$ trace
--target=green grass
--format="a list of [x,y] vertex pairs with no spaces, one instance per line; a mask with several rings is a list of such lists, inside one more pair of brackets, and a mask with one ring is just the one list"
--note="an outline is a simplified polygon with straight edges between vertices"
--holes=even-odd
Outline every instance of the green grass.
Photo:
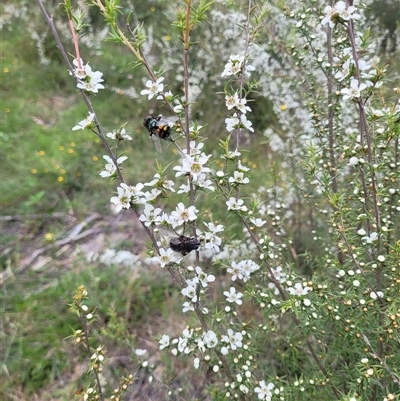
[[[133,278],[133,270],[117,267],[104,267],[97,264],[89,266],[82,261],[71,269],[57,267],[45,272],[28,274],[24,279],[7,283],[3,286],[2,301],[3,328],[5,336],[2,346],[3,371],[9,372],[3,395],[15,388],[22,387],[26,393],[32,394],[60,378],[66,372],[72,369],[75,363],[81,358],[74,348],[71,336],[74,330],[80,328],[79,319],[69,309],[68,305],[72,303],[74,292],[81,284],[85,285],[90,295],[88,305],[99,317],[93,325],[97,328],[92,332],[93,344],[105,342],[112,354],[116,338],[120,347],[124,345],[123,336],[134,341],[135,334],[150,315],[155,319],[162,314],[165,297],[169,285],[167,281],[161,277],[157,280],[149,275]],[[102,331],[101,341],[98,331]],[[122,325],[116,325],[122,321]]]

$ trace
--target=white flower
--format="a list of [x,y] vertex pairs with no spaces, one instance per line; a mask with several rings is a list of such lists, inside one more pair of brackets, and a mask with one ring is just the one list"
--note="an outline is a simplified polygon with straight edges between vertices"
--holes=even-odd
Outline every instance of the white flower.
[[358,10],[353,6],[346,8],[346,5],[344,1],[338,1],[333,7],[329,6],[325,7],[324,12],[325,12],[325,16],[321,22],[322,26],[328,23],[331,28],[333,28],[338,18],[340,18],[346,21],[350,19],[359,19],[361,15],[354,13]]
[[145,349],[136,349],[135,352],[136,355],[139,356],[144,356],[147,352],[147,350]]
[[220,224],[219,225],[215,225],[215,224],[211,222],[209,223],[204,223],[205,226],[210,230],[212,234],[217,234],[215,233],[223,232],[224,230],[224,226]]
[[222,242],[222,239],[218,236],[209,232],[204,232],[201,237],[204,242],[204,248],[207,249],[211,250],[217,253],[220,251],[220,246]]
[[154,82],[150,80],[147,81],[145,86],[148,88],[141,91],[140,95],[148,95],[148,99],[150,100],[151,99],[156,95],[163,91],[164,87],[165,86],[161,83],[164,79],[164,77],[160,77]]
[[180,352],[184,352],[186,354],[190,353],[191,350],[190,349],[188,346],[189,341],[191,338],[193,333],[192,330],[185,329],[182,333],[182,335],[178,340],[178,345],[177,347]]
[[249,183],[249,179],[246,177],[244,177],[244,173],[243,172],[235,171],[234,174],[234,176],[229,178],[229,182],[233,184],[247,184]]
[[359,159],[356,157],[354,156],[349,159],[349,164],[354,166],[358,164],[359,163]]
[[213,185],[212,184],[213,182],[207,178],[206,174],[202,173],[199,173],[197,177],[197,181],[194,182],[195,185],[200,188],[206,189],[210,191],[214,191],[215,189]]
[[377,240],[378,238],[378,234],[375,232],[370,232],[372,233],[368,236],[366,236],[362,237],[362,241],[363,241],[368,244],[369,244]]
[[[82,59],[80,59],[80,63],[79,64],[77,59],[75,59],[73,60],[73,64],[76,68],[74,70],[74,76],[80,80],[86,79],[85,78],[87,74],[86,69],[88,66],[88,64],[85,66]],[[72,75],[71,73],[70,71],[70,75]]]
[[376,292],[372,291],[370,294],[370,298],[374,300],[378,298],[383,298],[384,295],[382,291],[378,291]]
[[160,346],[160,350],[161,350],[169,346],[170,344],[170,337],[167,335],[165,334],[164,333],[159,341]]
[[339,17],[346,21],[347,21],[351,19],[359,19],[360,15],[356,13],[357,9],[353,6],[346,7],[346,5],[344,1],[340,1],[335,4],[336,13],[337,12],[339,16]]
[[143,213],[139,218],[139,220],[143,222],[145,226],[149,227],[149,226],[153,225],[157,225],[161,224],[161,217],[160,215],[162,211],[161,208],[155,208],[150,204],[146,203]]
[[137,204],[143,203],[142,199],[140,198],[143,194],[142,190],[144,187],[145,186],[141,183],[138,183],[136,186],[128,185],[124,183],[123,182],[120,186],[124,188],[125,188],[126,191],[129,192],[131,197],[133,198],[132,201]]
[[106,134],[106,136],[115,141],[130,140],[132,140],[132,137],[126,133],[126,132],[125,128],[121,128],[120,130],[110,132]]
[[199,156],[193,156],[195,157],[188,156],[182,159],[182,166],[175,166],[173,169],[177,171],[176,176],[177,177],[188,175],[192,176],[195,181],[200,174],[207,173],[211,172],[210,168],[204,166],[207,162],[211,155],[205,155],[204,153]]
[[369,72],[368,72],[371,68],[371,67],[367,62],[366,60],[360,59],[358,61],[358,67],[361,72],[361,76],[364,78],[371,78],[373,75]]
[[244,58],[243,56],[235,55],[231,55],[227,64],[225,65],[223,73],[222,72],[221,77],[235,75],[239,74],[242,68],[243,62],[244,62]]
[[[109,156],[105,155],[102,157],[108,162],[105,166],[104,170],[103,170],[99,173],[101,177],[105,178],[114,175],[117,169],[113,161]],[[117,159],[117,163],[118,165],[122,164],[126,159],[127,161],[127,156],[122,156]]]
[[234,350],[238,348],[242,347],[242,341],[243,337],[241,333],[239,332],[234,333],[232,329],[228,329],[228,331],[227,335],[222,336],[222,341],[227,343],[229,344],[231,349]]
[[235,75],[240,75],[241,72],[243,68],[244,63],[245,65],[245,75],[249,76],[250,75],[250,71],[254,71],[255,69],[254,67],[245,63],[245,59],[244,56],[235,55],[231,55],[227,64],[225,65],[223,73],[222,72],[221,77]]
[[245,114],[241,114],[240,117],[240,121],[239,119],[236,113],[231,117],[225,119],[226,128],[228,132],[230,132],[238,128],[245,128],[253,132],[254,132],[251,121],[248,120]]
[[153,180],[149,182],[144,184],[146,186],[163,187],[162,188],[175,192],[174,187],[173,189],[174,183],[172,180],[167,180],[161,177],[159,173],[156,173]]
[[197,294],[197,285],[191,280],[187,280],[187,286],[181,290],[182,295],[186,296],[186,297],[190,298],[190,299],[192,303],[196,303],[198,299]]
[[230,287],[229,293],[228,291],[226,291],[223,293],[226,297],[227,302],[233,303],[234,302],[240,305],[242,304],[242,300],[239,298],[242,298],[243,294],[239,292],[236,292],[236,290],[234,287]]
[[195,270],[197,277],[199,280],[199,282],[204,288],[207,287],[209,282],[214,282],[215,280],[215,276],[211,274],[209,275],[208,275],[204,272],[202,270],[199,266],[196,266]]
[[193,331],[191,328],[190,330],[186,328],[185,328],[182,333],[182,338],[191,339],[193,336]]
[[236,112],[232,117],[228,118],[225,119],[226,128],[228,132],[230,132],[237,128],[238,128],[239,122],[239,117],[238,119]]
[[83,120],[78,123],[78,125],[74,126],[71,130],[90,129],[94,127],[94,123],[93,125],[95,114],[89,112],[87,117]]
[[237,278],[242,279],[243,277],[243,271],[242,266],[239,262],[239,264],[232,260],[231,267],[227,268],[227,272],[231,274],[232,275],[231,279],[233,280],[231,281],[236,281]]
[[254,391],[257,393],[258,393],[258,399],[263,400],[270,401],[273,395],[272,390],[274,388],[274,384],[270,383],[266,384],[264,380],[263,380],[259,382],[259,387],[256,387]]
[[238,160],[237,170],[238,169],[240,171],[246,172],[250,170],[250,168],[243,166],[240,160]]
[[132,193],[129,186],[123,183],[117,188],[117,190],[118,196],[114,196],[109,201],[115,205],[115,209],[117,213],[123,209],[124,208],[129,209],[132,195]]
[[204,335],[203,340],[204,342],[208,348],[212,348],[216,346],[218,344],[218,340],[216,334],[212,331],[210,330]]
[[205,352],[206,350],[206,346],[202,338],[198,338],[197,337],[196,342],[198,348],[201,352]]
[[79,82],[77,85],[78,88],[86,91],[90,93],[98,93],[99,88],[100,89],[104,89],[104,85],[103,85],[99,82],[103,82],[103,79],[101,78],[103,74],[99,71],[92,72],[90,66],[86,65],[88,66],[90,70],[84,80]]
[[183,110],[183,106],[180,104],[179,104],[175,106],[174,107],[173,109],[174,113],[178,114],[182,112]]
[[193,311],[195,310],[193,304],[190,302],[184,302],[182,306],[183,306],[182,312],[185,313],[189,311]]
[[356,79],[352,79],[350,84],[350,88],[342,88],[341,92],[343,96],[343,100],[358,98],[360,97],[361,93],[361,91],[367,87],[367,85],[363,83],[359,85],[359,81]]
[[104,86],[99,82],[103,82],[102,75],[104,74],[98,71],[93,72],[89,64],[83,65],[82,59],[80,59],[80,63],[81,67],[79,67],[78,59],[74,59],[73,63],[75,67],[74,74],[78,81],[77,87],[88,92],[97,93],[99,89],[104,89]]
[[254,225],[255,226],[259,228],[263,226],[263,225],[267,222],[259,218],[255,219],[256,218],[250,218],[250,220]]
[[240,262],[240,263],[242,270],[243,277],[243,281],[246,282],[250,279],[251,274],[256,271],[260,268],[258,264],[257,264],[252,260],[244,260]]
[[286,274],[281,271],[283,270],[281,266],[279,266],[275,269],[271,268],[272,272],[272,273],[276,281],[283,283],[286,281]]
[[333,15],[336,14],[336,10],[332,7],[330,6],[326,6],[324,10],[325,14],[325,17],[322,19],[321,24],[322,25],[326,25],[327,22],[331,28],[333,28],[335,24],[332,20]]
[[247,211],[247,207],[243,205],[244,203],[245,202],[241,199],[237,199],[237,200],[233,197],[229,197],[231,198],[227,201],[226,202],[227,207],[228,205],[228,210],[236,210]]
[[311,289],[307,286],[306,285],[303,289],[302,283],[296,283],[294,287],[290,287],[287,289],[291,295],[295,295],[300,296],[306,295],[310,290]]
[[179,259],[176,254],[173,250],[169,248],[166,250],[163,248],[159,248],[160,255],[148,259],[150,262],[159,263],[162,269],[166,266],[171,263],[178,263]]
[[150,202],[156,199],[162,192],[161,190],[157,188],[154,188],[150,191],[144,192],[143,194],[143,198],[144,202]]
[[249,120],[247,118],[245,114],[241,114],[240,120],[241,118],[241,123],[242,127],[246,128],[247,129],[252,132],[254,132],[254,129],[252,127],[252,122]]
[[183,184],[179,187],[179,189],[177,193],[179,194],[186,193],[190,192],[190,184],[188,183],[187,185]]
[[154,186],[159,183],[161,178],[160,174],[156,173],[153,180],[147,183],[144,183],[145,186]]
[[350,73],[350,69],[353,64],[354,64],[352,58],[351,60],[350,58],[346,60],[341,67],[341,70],[339,71],[335,74],[335,78],[338,79],[339,82],[343,81]]
[[187,209],[181,201],[177,206],[175,212],[174,210],[171,214],[171,218],[173,219],[174,223],[172,224],[174,228],[186,222],[193,221],[197,219],[197,217],[196,213],[198,213],[198,208],[197,210],[195,206],[192,206],[188,207]]
[[235,151],[228,151],[226,155],[225,156],[228,160],[232,160],[240,156],[241,154],[238,150],[238,149],[233,150]]
[[247,111],[251,111],[251,108],[248,106],[246,106],[247,102],[246,98],[239,98],[239,96],[237,92],[235,92],[234,95],[226,95],[225,98],[227,109],[230,110],[234,108],[238,109],[241,113],[245,114]]
[[214,250],[215,252],[219,252],[220,250],[219,246],[221,245],[222,241],[220,237],[215,234],[224,230],[224,229],[223,225],[217,225],[217,226],[210,222],[211,223],[203,223],[209,228],[210,232],[205,232],[201,234],[201,238],[204,242],[204,248]]
[[166,97],[167,101],[171,101],[173,97],[173,95],[171,91],[168,91],[164,93],[165,97]]
[[[189,156],[201,155],[201,150],[204,146],[204,143],[202,142],[198,142],[200,143],[196,144],[196,141],[190,141],[189,148]],[[194,127],[190,127],[189,130],[191,133],[196,128]],[[188,154],[187,149],[183,149],[183,153]],[[198,130],[201,126],[198,126],[197,129]]]
[[236,103],[239,98],[237,93],[236,91],[234,95],[227,95],[225,96],[226,106],[228,110],[230,110],[235,107],[236,107]]
[[245,70],[245,74],[248,78],[251,74],[251,71],[255,71],[255,67],[251,65],[246,63]]

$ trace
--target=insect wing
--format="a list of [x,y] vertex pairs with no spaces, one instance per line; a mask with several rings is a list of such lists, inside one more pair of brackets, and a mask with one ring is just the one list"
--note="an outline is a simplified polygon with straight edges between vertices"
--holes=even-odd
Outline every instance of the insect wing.
[[151,137],[155,146],[157,151],[160,153],[162,153],[162,148],[160,139],[158,135],[154,133],[154,134],[151,135]]
[[175,124],[179,119],[177,116],[163,116],[161,115],[157,117],[157,121],[158,125],[167,125],[171,126]]

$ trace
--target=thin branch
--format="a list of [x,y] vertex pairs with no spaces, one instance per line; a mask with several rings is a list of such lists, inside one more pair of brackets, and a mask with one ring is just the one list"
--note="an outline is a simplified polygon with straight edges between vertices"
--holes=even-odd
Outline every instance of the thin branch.
[[[94,121],[96,125],[97,132],[94,131],[96,135],[100,138],[108,154],[112,160],[115,166],[120,182],[124,182],[123,177],[117,162],[117,157],[112,151],[107,141],[93,107],[90,99],[88,95],[84,90],[79,90],[87,106],[89,111],[94,114]],[[71,74],[74,78],[76,83],[80,83],[74,72],[74,68],[70,61],[67,53],[62,43],[57,30],[54,24],[52,16],[49,16],[46,10],[43,5],[42,0],[37,0],[39,6],[54,37],[56,41],[57,46],[63,58],[69,69]]]

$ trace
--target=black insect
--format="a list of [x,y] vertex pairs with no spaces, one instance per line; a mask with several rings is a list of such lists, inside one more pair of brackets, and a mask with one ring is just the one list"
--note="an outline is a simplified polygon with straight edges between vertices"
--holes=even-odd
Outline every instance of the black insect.
[[170,248],[174,251],[181,253],[184,256],[191,252],[192,250],[196,250],[200,247],[200,242],[197,238],[193,236],[189,237],[182,235],[178,236],[180,237],[175,237],[170,239]]
[[149,132],[149,134],[153,141],[158,152],[162,153],[162,149],[160,139],[169,141],[174,142],[171,136],[171,129],[178,119],[179,118],[175,116],[167,117],[160,115],[156,118],[152,116],[148,116],[144,119],[143,124]]

